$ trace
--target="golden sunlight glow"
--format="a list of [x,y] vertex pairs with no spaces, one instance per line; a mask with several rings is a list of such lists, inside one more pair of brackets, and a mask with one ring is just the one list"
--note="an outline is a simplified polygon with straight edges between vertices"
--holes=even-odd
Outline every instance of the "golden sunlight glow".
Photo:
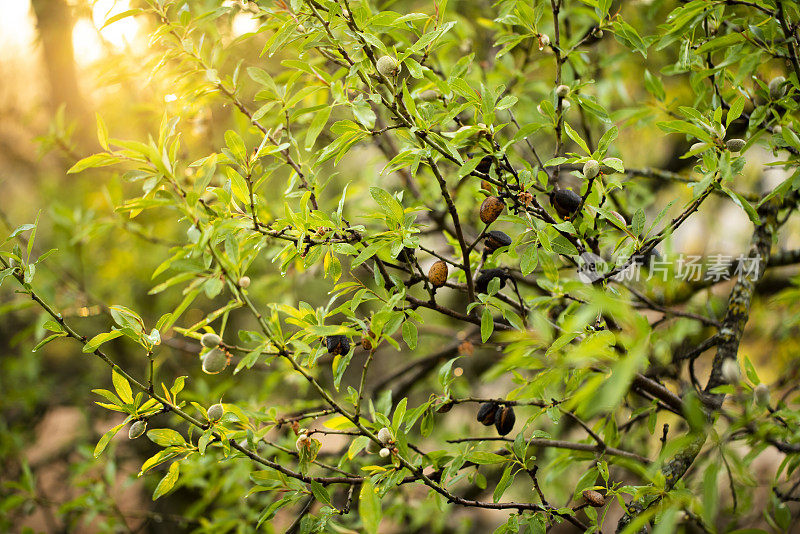
[[84,65],[92,63],[104,55],[106,46],[110,47],[117,52],[124,50],[137,38],[139,31],[139,24],[134,17],[127,17],[113,23],[100,30],[109,18],[130,9],[130,0],[94,0],[92,8],[92,20],[81,19],[75,22],[73,33],[73,45],[75,49],[76,61]]

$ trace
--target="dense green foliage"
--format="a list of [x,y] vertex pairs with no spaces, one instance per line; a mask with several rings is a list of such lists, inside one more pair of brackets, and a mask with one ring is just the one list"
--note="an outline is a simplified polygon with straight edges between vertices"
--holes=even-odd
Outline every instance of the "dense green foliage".
[[[797,287],[785,267],[800,262],[799,252],[789,248],[797,233],[800,67],[797,56],[798,4],[773,0],[664,1],[558,0],[436,1],[298,0],[219,3],[199,0],[149,0],[107,22],[135,16],[153,32],[142,57],[108,58],[96,74],[132,99],[98,95],[96,153],[74,142],[64,116],[57,117],[42,146],[68,157],[70,165],[38,215],[30,204],[13,212],[34,222],[16,228],[0,250],[0,277],[11,357],[3,358],[2,458],[15,481],[5,479],[0,524],[8,527],[37,502],[35,477],[22,457],[37,411],[50,402],[87,406],[89,425],[70,477],[82,490],[56,514],[77,529],[102,515],[101,529],[112,531],[127,524],[111,494],[119,454],[134,455],[162,520],[196,532],[298,531],[303,532],[542,532],[555,523],[566,531],[635,532],[651,523],[657,531],[728,531],[748,527],[787,531],[797,514],[800,406],[797,401]],[[707,251],[694,278],[686,256]],[[251,33],[233,33],[236,20],[255,22]]]

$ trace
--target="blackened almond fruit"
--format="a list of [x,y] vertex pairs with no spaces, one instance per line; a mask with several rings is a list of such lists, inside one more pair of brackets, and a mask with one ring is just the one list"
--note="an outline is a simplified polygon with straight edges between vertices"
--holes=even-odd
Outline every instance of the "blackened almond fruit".
[[493,162],[493,158],[488,155],[483,157],[479,163],[476,168],[477,171],[483,174],[488,174],[490,171]]
[[413,263],[415,258],[415,249],[410,247],[404,247],[400,252],[397,257],[398,260],[408,263]]
[[500,289],[504,287],[509,275],[502,269],[496,268],[494,269],[489,269],[482,271],[480,275],[477,277],[475,286],[478,293],[487,293],[488,289],[488,286],[492,279],[496,278],[500,278]]
[[442,260],[437,260],[430,268],[428,274],[428,279],[433,286],[437,288],[444,286],[447,280],[449,270],[446,262]]
[[480,207],[480,218],[483,223],[489,224],[495,221],[501,214],[505,206],[501,199],[495,196],[488,196],[483,202]]
[[498,409],[495,415],[495,426],[498,433],[502,436],[508,434],[513,429],[515,422],[515,414],[513,408],[510,406],[505,406]]
[[447,413],[451,410],[454,405],[453,401],[449,401],[441,405],[437,408],[437,413]]
[[604,496],[600,493],[594,490],[587,490],[582,491],[583,498],[584,497],[589,505],[593,507],[601,507],[605,505],[605,500]]
[[328,353],[338,355],[347,354],[350,349],[350,341],[348,337],[344,335],[333,335],[326,338],[326,346]]
[[494,424],[496,413],[499,407],[496,403],[490,402],[486,402],[481,405],[478,412],[477,417],[478,421],[485,426],[489,426]]
[[487,233],[484,239],[485,246],[488,251],[492,252],[504,246],[508,246],[512,243],[512,239],[508,235],[501,231],[494,230]]
[[573,191],[569,189],[560,189],[551,193],[550,200],[553,207],[560,217],[567,219],[572,217],[580,205],[581,201],[581,197]]

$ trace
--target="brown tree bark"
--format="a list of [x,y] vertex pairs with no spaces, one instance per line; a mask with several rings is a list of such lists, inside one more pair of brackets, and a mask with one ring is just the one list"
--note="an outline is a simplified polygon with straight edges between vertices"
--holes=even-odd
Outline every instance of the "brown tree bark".
[[71,9],[64,0],[30,0],[36,20],[50,91],[49,105],[55,110],[63,103],[66,107],[68,116],[79,120],[82,125],[87,123],[87,110],[78,83],[72,40],[74,21]]

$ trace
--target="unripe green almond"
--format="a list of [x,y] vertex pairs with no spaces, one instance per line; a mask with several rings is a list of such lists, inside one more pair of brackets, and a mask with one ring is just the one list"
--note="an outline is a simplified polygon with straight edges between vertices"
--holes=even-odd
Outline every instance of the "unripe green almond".
[[726,148],[732,152],[739,152],[744,148],[746,144],[745,140],[738,138],[733,138],[726,141]]
[[228,364],[228,358],[226,353],[218,348],[212,349],[203,356],[202,365],[203,371],[208,374],[218,374],[226,368]]
[[209,421],[213,422],[217,422],[223,417],[224,413],[224,408],[222,404],[218,403],[213,405],[208,408],[207,413]]
[[757,386],[754,390],[754,399],[757,405],[764,407],[768,406],[770,402],[770,394],[768,386],[762,383]]
[[384,427],[379,430],[377,436],[380,441],[385,444],[392,442],[394,439],[392,433],[388,428]]
[[737,362],[733,359],[724,359],[721,370],[722,379],[729,384],[737,384],[740,379],[740,370]]
[[778,135],[782,135],[782,126],[778,125],[774,127],[773,128],[773,134]]
[[249,276],[242,276],[238,281],[239,288],[246,289],[251,285],[251,280]]
[[426,90],[421,92],[419,96],[420,100],[427,102],[435,101],[439,98],[440,94],[437,90]]
[[381,448],[379,454],[382,458],[386,458],[390,456],[391,452],[390,451],[388,448]]
[[584,164],[583,168],[583,172],[584,176],[588,179],[592,179],[598,175],[600,170],[600,166],[598,162],[594,159],[590,159]]
[[562,111],[564,112],[568,111],[571,107],[571,104],[569,100],[563,100],[562,103]]
[[786,81],[785,77],[781,76],[777,76],[770,81],[768,85],[769,92],[771,99],[778,99],[785,95],[786,90],[784,85]]
[[210,348],[214,348],[218,347],[221,341],[220,336],[214,333],[205,333],[201,338],[201,343],[203,347]]
[[394,57],[390,56],[383,56],[379,58],[376,64],[378,72],[384,76],[388,78],[394,77],[399,71],[399,63]]
[[699,143],[694,143],[690,148],[689,152],[700,151],[704,151],[708,149],[710,144],[702,142],[697,142]]
[[570,87],[566,85],[562,84],[563,85],[559,85],[556,89],[556,95],[561,98],[563,98],[569,95],[570,91]]
[[141,436],[145,432],[146,428],[146,422],[141,420],[136,420],[130,426],[128,435],[129,439],[135,439]]
[[199,240],[201,236],[201,232],[193,225],[187,230],[187,236],[190,242],[193,243],[197,243]]

